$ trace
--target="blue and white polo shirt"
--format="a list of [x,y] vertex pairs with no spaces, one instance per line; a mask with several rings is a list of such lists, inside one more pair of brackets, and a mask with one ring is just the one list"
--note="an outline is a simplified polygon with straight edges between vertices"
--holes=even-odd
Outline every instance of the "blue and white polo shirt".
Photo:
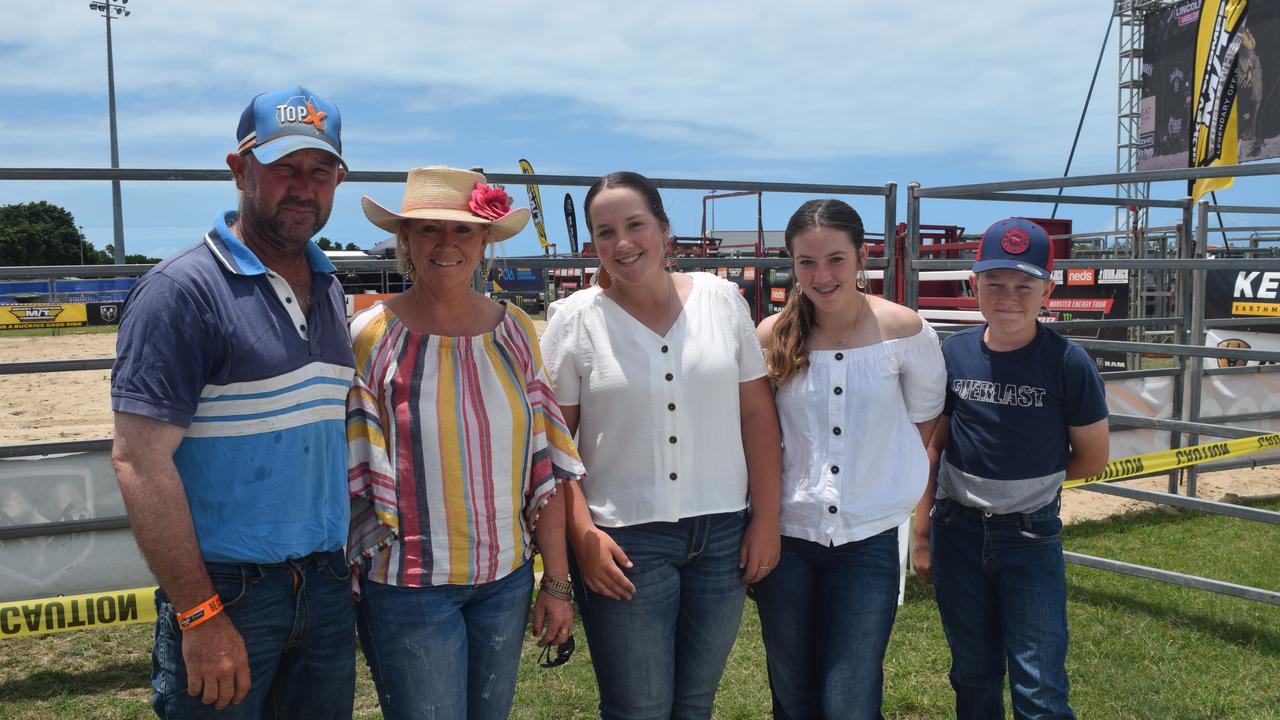
[[235,212],[225,212],[201,242],[170,257],[143,276],[128,297],[120,327],[111,391],[113,411],[141,415],[186,428],[186,436],[173,456],[187,494],[202,555],[206,561],[272,563],[344,547],[350,522],[346,475],[345,400],[353,374],[353,359],[346,323],[343,294],[331,263],[313,243],[305,251],[312,273],[311,312],[301,309],[288,282],[264,266],[227,226],[235,220]]

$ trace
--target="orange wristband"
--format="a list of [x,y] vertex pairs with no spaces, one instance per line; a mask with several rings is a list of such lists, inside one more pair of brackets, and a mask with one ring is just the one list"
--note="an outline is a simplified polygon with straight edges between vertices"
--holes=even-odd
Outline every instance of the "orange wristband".
[[181,631],[185,632],[210,619],[221,612],[224,607],[219,595],[215,593],[212,597],[195,607],[187,611],[177,613],[177,620]]

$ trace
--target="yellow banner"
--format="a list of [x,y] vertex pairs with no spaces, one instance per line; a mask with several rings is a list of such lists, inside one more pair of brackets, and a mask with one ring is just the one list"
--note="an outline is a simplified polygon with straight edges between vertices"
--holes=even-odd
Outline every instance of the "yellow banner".
[[1234,301],[1232,304],[1232,315],[1263,316],[1280,317],[1280,303],[1276,303],[1245,301]]
[[75,327],[87,325],[87,310],[84,303],[36,303],[32,304],[0,305],[0,329]]
[[[1194,69],[1194,86],[1197,90],[1192,126],[1191,167],[1208,167],[1238,164],[1238,115],[1236,67],[1247,0],[1204,0],[1199,20]],[[1233,177],[1196,180],[1192,186],[1193,202],[1209,191],[1231,187]]]
[[[538,184],[525,184],[529,198],[531,215],[541,248],[546,251],[549,246],[549,241],[546,233]],[[522,159],[518,161],[523,174],[530,175],[535,174],[531,165],[526,159]]]
[[0,638],[7,638],[127,624],[152,623],[156,620],[154,597],[155,587],[141,588],[12,602],[0,603]]
[[1093,477],[1071,480],[1064,483],[1064,489],[1079,487],[1090,483],[1120,480],[1146,474],[1157,473],[1194,465],[1204,462],[1243,455],[1270,449],[1280,449],[1280,432],[1265,435],[1229,440],[1202,445],[1131,456],[1110,461],[1102,474]]

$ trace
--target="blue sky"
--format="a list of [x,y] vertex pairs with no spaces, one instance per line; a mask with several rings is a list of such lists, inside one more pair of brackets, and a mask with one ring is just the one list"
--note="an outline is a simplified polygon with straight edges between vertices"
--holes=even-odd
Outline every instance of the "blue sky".
[[[626,168],[659,177],[869,184],[920,182],[925,186],[1061,175],[1112,5],[1111,0],[1001,0],[975,5],[934,0],[913,3],[809,2],[608,3],[583,0],[567,3],[246,2],[190,3],[131,0],[131,16],[112,25],[122,168],[224,168],[241,109],[258,92],[300,82],[338,105],[343,115],[345,155],[354,170],[400,170],[440,163],[514,174],[523,156],[541,173],[595,175]],[[0,167],[109,167],[104,21],[83,2],[11,3],[0,26],[0,73]],[[231,183],[130,183],[122,186],[127,251],[163,256],[194,242],[210,227],[215,213],[237,203]],[[96,247],[113,240],[109,182],[0,182],[0,204],[47,200],[68,208]],[[1072,174],[1110,173],[1115,167],[1116,39],[1112,33]],[[399,186],[355,183],[340,186],[325,236],[366,247],[384,239],[358,209],[361,194],[398,207]],[[921,221],[979,229],[1010,214],[1048,216],[1047,206],[926,200]],[[701,220],[701,191],[663,193],[677,234],[697,234]],[[1224,204],[1272,203],[1280,180],[1239,179],[1235,189],[1218,194]],[[755,202],[743,199],[718,202],[717,228],[754,228]],[[567,250],[561,204],[566,188],[541,188],[550,238]],[[766,194],[765,227],[778,230],[806,196]],[[1071,207],[1058,211],[1083,232],[1111,227],[1110,209]],[[531,228],[503,247],[506,256],[540,254]],[[877,199],[852,199],[872,230],[881,230],[882,211]],[[1155,187],[1154,195],[1173,198],[1185,191],[1178,183]],[[1176,211],[1152,211],[1152,225],[1176,222]],[[1235,218],[1237,224],[1267,224],[1274,220]],[[527,202],[522,188],[510,187],[519,205]],[[583,189],[570,189],[580,209]]]

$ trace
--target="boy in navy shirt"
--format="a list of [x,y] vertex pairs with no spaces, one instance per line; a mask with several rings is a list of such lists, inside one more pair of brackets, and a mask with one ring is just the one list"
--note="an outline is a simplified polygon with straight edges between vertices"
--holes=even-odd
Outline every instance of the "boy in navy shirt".
[[1101,473],[1109,457],[1108,413],[1102,379],[1084,349],[1037,322],[1038,312],[1053,290],[1051,241],[1044,229],[1028,219],[1012,218],[996,222],[984,234],[970,280],[985,324],[953,334],[942,345],[948,373],[946,405],[930,446],[931,472],[929,487],[916,512],[913,566],[922,579],[933,583],[952,659],[950,675],[959,719],[1004,717],[1002,692],[1007,665],[1014,718],[1075,718],[1068,702],[1066,588],[1059,510],[1062,481]]

